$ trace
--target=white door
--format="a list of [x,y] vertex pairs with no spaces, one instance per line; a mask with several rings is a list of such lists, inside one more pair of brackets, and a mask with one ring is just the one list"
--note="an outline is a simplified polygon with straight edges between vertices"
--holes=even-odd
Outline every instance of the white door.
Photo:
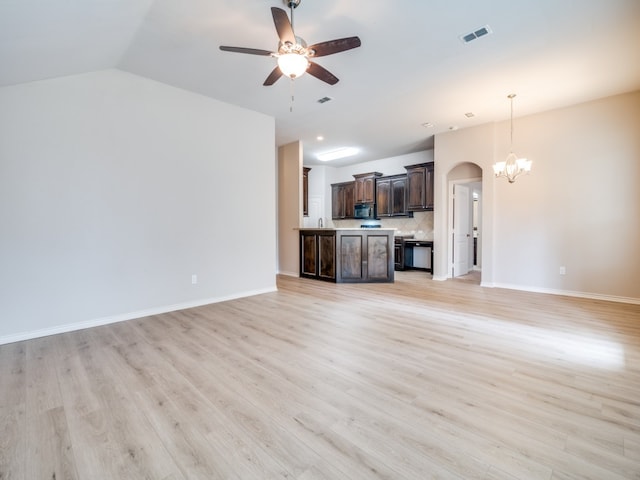
[[470,192],[469,187],[457,183],[454,187],[454,217],[453,246],[453,276],[456,277],[469,273],[470,268],[470,259],[469,255],[471,238],[471,228],[470,203],[469,198]]

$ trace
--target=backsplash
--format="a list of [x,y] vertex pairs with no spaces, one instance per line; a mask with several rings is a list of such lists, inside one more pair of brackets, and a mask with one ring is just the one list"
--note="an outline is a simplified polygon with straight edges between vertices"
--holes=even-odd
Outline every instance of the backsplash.
[[[414,212],[414,217],[397,217],[381,218],[380,223],[383,228],[393,228],[397,229],[397,234],[413,234],[415,238],[423,240],[433,240],[433,212]],[[332,225],[326,225],[327,227],[342,228],[359,228],[363,221],[354,219],[346,220],[335,220],[327,219],[327,223],[331,222]]]

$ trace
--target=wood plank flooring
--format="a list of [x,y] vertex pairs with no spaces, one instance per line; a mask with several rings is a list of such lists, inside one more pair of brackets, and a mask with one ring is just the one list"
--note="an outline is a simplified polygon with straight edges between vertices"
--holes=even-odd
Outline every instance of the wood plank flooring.
[[640,479],[640,306],[487,288],[462,281],[433,282],[422,272],[397,272],[395,284],[365,285],[333,284],[288,277],[279,278],[277,292],[70,333],[0,346],[0,479],[295,479],[299,480],[374,479],[604,480]]

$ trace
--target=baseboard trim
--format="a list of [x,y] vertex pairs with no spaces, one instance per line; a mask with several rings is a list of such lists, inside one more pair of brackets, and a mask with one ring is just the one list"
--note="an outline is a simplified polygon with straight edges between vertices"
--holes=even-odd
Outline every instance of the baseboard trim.
[[625,297],[619,296],[599,294],[586,292],[563,290],[552,289],[537,287],[514,285],[510,284],[492,283],[481,283],[481,286],[492,288],[499,288],[523,291],[535,293],[540,293],[589,299],[595,300],[599,300],[640,305],[640,298]]
[[294,277],[299,277],[299,273],[297,272],[291,272],[283,271],[279,271],[278,274],[280,275]]
[[277,291],[276,285],[268,288],[247,291],[225,296],[203,299],[131,312],[105,317],[41,329],[13,334],[4,336],[0,336],[0,345],[2,345],[37,338],[95,327],[155,315],[207,305]]

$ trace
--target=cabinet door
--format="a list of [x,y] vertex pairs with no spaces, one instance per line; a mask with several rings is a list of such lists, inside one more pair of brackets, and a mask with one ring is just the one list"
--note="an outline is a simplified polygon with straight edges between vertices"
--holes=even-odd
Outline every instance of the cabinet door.
[[334,185],[332,188],[332,219],[341,219],[344,215],[344,191],[342,187],[338,185]]
[[363,181],[363,193],[362,197],[363,199],[363,203],[374,203],[376,199],[375,198],[375,178],[364,178]]
[[367,269],[366,276],[367,280],[387,281],[390,277],[390,269],[392,269],[390,237],[387,235],[382,235],[368,234],[366,238],[366,257],[367,261],[366,265]]
[[317,236],[318,248],[318,277],[325,279],[330,279],[335,280],[335,242],[336,238],[334,233],[330,234],[321,234]]
[[355,181],[355,203],[376,203],[376,178],[382,176],[382,173],[378,172],[367,173],[354,175]]
[[434,163],[432,162],[427,164],[425,174],[425,208],[428,210],[434,210]]
[[376,198],[377,210],[378,216],[391,216],[392,212],[390,207],[391,203],[391,181],[387,179],[382,180],[377,180],[376,193]]
[[349,183],[333,184],[332,187],[332,219],[341,219],[352,218],[354,217],[355,197],[355,182],[347,182]]
[[402,245],[398,243],[394,243],[394,266],[396,270],[400,269],[403,262],[402,261]]
[[355,203],[365,203],[365,178],[356,178],[355,183]]
[[308,179],[309,171],[312,169],[308,167],[303,167],[303,216],[308,216]]
[[407,170],[408,188],[408,201],[407,208],[410,210],[420,210],[425,208],[426,203],[425,201],[426,169],[422,167],[419,167]]
[[351,182],[344,185],[344,205],[343,218],[354,218],[355,212],[355,182]]
[[407,186],[408,192],[407,211],[416,211],[433,210],[434,206],[434,162],[405,167],[407,170],[408,185]]
[[406,176],[394,179],[391,181],[392,203],[392,209],[391,214],[394,216],[405,216],[407,212],[406,208],[407,180]]
[[317,235],[308,233],[301,232],[300,239],[301,237],[301,276],[311,276],[315,277],[317,274]]
[[363,276],[363,252],[364,248],[363,241],[366,235],[360,234],[358,235],[340,235],[339,245],[340,265],[340,278],[344,281],[362,280]]

